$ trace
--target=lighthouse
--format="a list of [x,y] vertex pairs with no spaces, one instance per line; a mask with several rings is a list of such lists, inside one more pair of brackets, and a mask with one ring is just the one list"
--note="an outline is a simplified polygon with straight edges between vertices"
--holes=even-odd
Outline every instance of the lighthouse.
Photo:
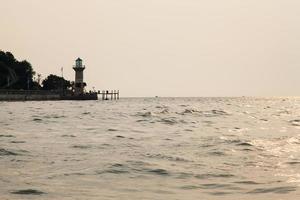
[[86,85],[87,84],[83,82],[83,71],[85,70],[85,66],[82,64],[82,60],[81,58],[77,58],[75,62],[75,66],[73,68],[75,72],[75,95],[83,95],[84,93],[84,88]]

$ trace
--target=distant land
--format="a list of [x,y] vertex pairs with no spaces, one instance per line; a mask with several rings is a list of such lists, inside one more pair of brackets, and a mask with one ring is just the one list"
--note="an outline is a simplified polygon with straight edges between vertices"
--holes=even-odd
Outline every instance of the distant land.
[[84,77],[83,72],[86,69],[81,58],[77,58],[73,68],[75,72],[75,80],[72,81],[64,79],[63,74],[59,76],[51,74],[47,76],[44,80],[41,80],[41,74],[36,73],[30,63],[26,60],[18,61],[11,52],[0,51],[0,101],[13,101],[54,100],[98,100],[98,95],[102,95],[102,100],[115,100],[119,99],[119,90],[110,90],[95,91],[85,91],[86,84],[87,85],[83,78]]
[[72,82],[56,75],[51,74],[47,76],[44,80],[41,80],[41,75],[35,72],[32,66],[29,62],[25,60],[21,61],[18,61],[11,52],[0,51],[0,89],[13,90],[43,90],[47,91],[54,90],[72,90],[72,86],[75,84]]

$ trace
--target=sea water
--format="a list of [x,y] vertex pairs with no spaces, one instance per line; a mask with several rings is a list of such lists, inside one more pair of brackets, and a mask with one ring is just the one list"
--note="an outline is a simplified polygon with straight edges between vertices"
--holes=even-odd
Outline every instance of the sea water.
[[31,102],[0,102],[0,200],[29,199],[106,199],[110,200],[121,199],[135,200],[146,199],[250,199],[300,199],[300,98],[125,98],[118,101],[53,101]]

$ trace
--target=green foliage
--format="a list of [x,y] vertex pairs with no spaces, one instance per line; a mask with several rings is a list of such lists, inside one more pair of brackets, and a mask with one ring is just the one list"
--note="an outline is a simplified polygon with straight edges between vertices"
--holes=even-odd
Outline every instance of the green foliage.
[[42,89],[45,90],[60,90],[62,89],[67,90],[71,88],[72,86],[71,82],[64,79],[64,78],[51,74],[44,80],[43,79],[42,85],[43,85]]

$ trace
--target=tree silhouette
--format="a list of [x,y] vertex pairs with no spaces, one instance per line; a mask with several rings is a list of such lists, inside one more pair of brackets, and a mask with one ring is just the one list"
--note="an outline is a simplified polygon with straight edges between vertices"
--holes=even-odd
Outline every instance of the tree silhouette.
[[20,62],[16,60],[12,53],[8,52],[0,51],[0,88],[19,89],[33,89],[33,86],[37,84],[33,81],[33,77],[35,73],[30,63],[25,60]]
[[12,53],[8,52],[0,51],[0,89],[5,89],[28,90],[26,89],[35,90],[41,90],[39,89],[48,90],[63,90],[61,89],[67,90],[71,89],[72,85],[73,84],[69,81],[63,78],[52,74],[42,81],[43,88],[40,84],[40,79],[41,75],[39,73],[36,78],[34,78],[36,73],[33,69],[31,64],[26,60],[20,61],[17,60]]
[[42,81],[42,85],[43,85],[42,89],[45,90],[63,90],[61,89],[67,90],[71,88],[72,86],[71,82],[64,79],[64,78],[51,74],[46,78],[46,79]]

